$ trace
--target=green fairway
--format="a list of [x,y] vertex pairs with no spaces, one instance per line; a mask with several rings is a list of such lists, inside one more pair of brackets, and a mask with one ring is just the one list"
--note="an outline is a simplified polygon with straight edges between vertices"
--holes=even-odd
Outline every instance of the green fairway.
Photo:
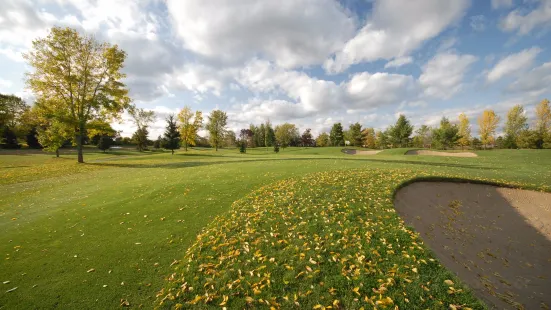
[[[425,308],[448,307],[447,303],[467,304],[474,309],[481,306],[466,290],[460,294],[447,294],[442,281],[448,278],[457,281],[436,262],[430,261],[431,255],[418,239],[406,229],[393,211],[392,194],[398,186],[417,177],[463,178],[551,191],[551,150],[506,150],[480,151],[477,158],[468,158],[403,155],[408,149],[387,150],[376,155],[346,155],[338,148],[287,148],[274,155],[272,148],[249,149],[242,155],[237,149],[216,151],[209,149],[181,150],[176,153],[141,153],[125,151],[85,154],[86,164],[75,164],[75,154],[66,154],[57,159],[45,154],[19,155],[0,155],[0,247],[3,257],[0,267],[0,281],[4,283],[0,295],[0,309],[111,309],[126,301],[132,306],[150,308],[166,297],[165,304],[183,304],[208,291],[215,294],[208,304],[219,307],[231,290],[222,291],[222,284],[238,279],[236,268],[243,272],[257,270],[261,277],[252,276],[245,278],[252,285],[234,290],[242,293],[250,290],[254,306],[270,304],[272,298],[282,307],[292,307],[296,297],[302,306],[331,305],[336,299],[345,308],[370,307],[366,297],[375,303],[389,297],[402,309],[408,309],[408,304]],[[339,253],[338,261],[348,255],[363,254],[366,262],[375,257],[374,250],[380,255],[377,278],[351,272],[349,278],[335,276],[341,273],[341,265],[311,264],[301,258],[326,261]],[[283,221],[299,226],[294,235],[285,237],[294,247],[278,248],[266,244],[252,245],[254,240],[249,239],[249,252],[245,253],[242,244],[224,245],[220,233],[239,242],[247,238],[273,239],[269,232],[283,233]],[[248,256],[227,261],[226,273],[207,276],[198,271],[200,264],[213,263],[217,254],[237,250]],[[362,244],[362,249],[328,245],[344,235]],[[195,291],[184,291],[174,300],[176,293],[167,289],[183,285],[182,276]],[[327,238],[325,252],[303,244],[316,242],[316,237]],[[248,300],[241,294],[240,298],[229,298],[225,304],[242,308]],[[254,287],[252,281],[259,282],[265,273],[270,273],[274,284]],[[394,283],[385,285],[388,294],[374,294],[371,288],[380,288],[379,278]],[[374,233],[373,244],[352,235],[363,236],[368,232]],[[255,257],[255,247],[259,248],[263,261]],[[395,255],[388,252],[388,244],[393,244]],[[408,252],[415,260],[404,257],[402,249]],[[194,301],[203,307],[206,299]],[[280,281],[288,281],[288,292]],[[178,278],[166,281],[174,272]],[[328,291],[332,285],[337,290],[333,294]],[[208,244],[208,248],[198,249],[203,244]],[[419,245],[409,249],[413,241]],[[185,268],[191,257],[190,269]],[[400,268],[392,272],[395,263]],[[429,291],[419,288],[422,283]],[[342,224],[349,228],[345,234]],[[321,273],[307,270],[306,266]]]

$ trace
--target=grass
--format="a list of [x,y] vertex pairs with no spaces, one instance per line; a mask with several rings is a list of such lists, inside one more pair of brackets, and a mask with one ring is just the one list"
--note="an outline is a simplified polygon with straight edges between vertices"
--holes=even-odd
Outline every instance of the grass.
[[[53,159],[51,155],[0,155],[1,184],[0,193],[0,248],[3,258],[0,268],[0,281],[9,281],[0,292],[0,308],[76,308],[81,309],[114,308],[127,301],[131,306],[150,308],[170,293],[169,288],[179,282],[168,283],[165,279],[174,272],[198,283],[206,279],[200,272],[186,271],[187,263],[183,258],[191,253],[202,254],[197,250],[202,238],[212,235],[233,222],[243,224],[247,214],[270,215],[250,223],[260,237],[269,238],[261,232],[282,218],[281,210],[303,214],[303,219],[291,216],[288,221],[301,229],[337,234],[340,219],[347,219],[350,230],[367,231],[360,223],[370,223],[375,230],[390,222],[389,230],[373,232],[398,236],[399,241],[390,240],[394,247],[407,245],[413,234],[401,230],[400,222],[393,212],[391,201],[394,187],[419,176],[461,177],[550,190],[551,172],[540,167],[551,164],[551,151],[496,151],[480,152],[477,158],[388,155],[386,151],[374,156],[352,156],[341,153],[339,148],[288,148],[275,155],[271,149],[249,149],[245,155],[235,150],[193,150],[174,154],[100,153],[86,154],[87,165],[75,165],[75,155],[63,155],[63,159]],[[338,267],[321,263],[316,268],[333,277],[327,284],[339,285],[340,291],[330,298],[326,292],[315,286],[307,296],[298,296],[306,293],[302,283],[319,284],[318,277],[294,279],[285,273],[272,272],[273,285],[254,296],[254,305],[260,306],[260,298],[270,301],[270,297],[277,297],[276,302],[285,306],[281,283],[288,281],[303,305],[328,305],[336,299],[348,308],[354,308],[354,290],[357,286],[363,302],[374,283],[365,273],[357,279],[338,279]],[[395,262],[408,279],[419,284],[432,275],[449,278],[448,274],[436,263],[420,241],[417,259],[425,259],[415,276],[411,271],[414,262],[405,263],[400,252],[390,256],[378,251],[386,261],[377,264],[386,276]],[[438,301],[479,305],[468,293],[450,297],[441,292],[442,284],[435,280],[426,285],[434,298],[421,305],[437,305]],[[412,305],[420,305],[417,295],[424,293],[396,280],[386,291],[395,304],[403,306],[406,300],[395,295],[406,288]],[[278,252],[274,247],[272,255],[281,268],[284,261],[298,274],[306,263],[284,251]],[[320,213],[331,204],[335,205],[334,214],[322,226]],[[185,304],[195,294],[187,293],[170,302]],[[233,297],[225,303],[238,307],[248,300]],[[318,215],[318,223],[298,226],[304,219]],[[362,238],[366,259],[371,257],[370,245]],[[244,232],[234,228],[228,236],[238,237]],[[249,271],[258,261],[252,261],[241,269]],[[380,248],[380,235],[370,238]],[[307,254],[317,262],[313,247]],[[352,252],[342,248],[341,259]],[[227,273],[226,278],[235,278],[235,273]],[[314,235],[302,235],[310,242]],[[384,201],[367,203],[370,198]],[[219,285],[224,278],[212,279]],[[155,295],[164,288],[164,292],[156,299]],[[263,248],[263,256],[271,252]],[[188,278],[195,273],[199,279]],[[16,291],[5,293],[16,286]]]

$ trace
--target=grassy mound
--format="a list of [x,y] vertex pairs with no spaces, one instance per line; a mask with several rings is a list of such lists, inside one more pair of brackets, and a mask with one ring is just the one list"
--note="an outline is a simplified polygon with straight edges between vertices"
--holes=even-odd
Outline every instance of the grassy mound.
[[226,307],[235,309],[267,307],[284,308],[295,307],[321,309],[325,308],[348,309],[370,308],[431,309],[449,309],[451,304],[463,308],[485,308],[454,276],[438,263],[416,234],[405,225],[395,212],[392,198],[396,188],[414,176],[409,170],[353,170],[311,174],[306,177],[281,181],[263,188],[234,203],[230,212],[216,219],[204,230],[168,279],[168,284],[157,296],[156,305],[161,308],[185,308]]

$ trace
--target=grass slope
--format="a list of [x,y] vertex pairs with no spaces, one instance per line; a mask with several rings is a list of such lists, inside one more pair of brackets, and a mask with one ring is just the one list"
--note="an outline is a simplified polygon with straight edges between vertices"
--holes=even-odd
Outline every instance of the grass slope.
[[[469,178],[483,178],[550,190],[551,172],[540,167],[551,164],[551,151],[504,151],[480,152],[479,158],[456,158],[389,155],[379,155],[367,158],[342,154],[339,148],[287,148],[276,155],[271,150],[251,149],[245,154],[239,154],[237,150],[195,150],[174,154],[143,154],[136,153],[86,154],[87,164],[72,166],[76,155],[62,155],[63,159],[52,159],[52,155],[0,155],[0,251],[3,257],[0,267],[0,281],[9,281],[0,292],[0,305],[7,309],[18,308],[48,308],[91,309],[119,307],[122,299],[132,306],[150,307],[155,302],[155,295],[164,285],[165,277],[174,272],[173,262],[181,260],[186,250],[195,243],[197,234],[215,218],[230,211],[232,203],[256,189],[276,181],[316,172],[345,171],[356,169],[407,169],[412,177],[429,172],[451,175],[459,174]],[[358,178],[357,182],[369,182]]]

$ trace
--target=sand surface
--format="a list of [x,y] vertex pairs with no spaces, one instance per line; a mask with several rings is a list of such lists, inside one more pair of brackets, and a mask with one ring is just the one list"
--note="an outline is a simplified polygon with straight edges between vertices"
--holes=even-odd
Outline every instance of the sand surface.
[[477,154],[470,152],[444,152],[425,150],[411,150],[407,152],[406,151],[406,155],[425,155],[438,156],[459,157],[477,157]]
[[367,151],[361,150],[348,149],[344,149],[343,152],[350,155],[374,155],[381,152],[380,150],[371,150]]
[[473,289],[476,295],[487,303],[490,309],[539,309],[546,306],[551,308],[551,194],[524,190],[501,188],[492,186],[462,183],[428,182],[417,182],[399,190],[394,201],[396,210],[408,225],[413,226],[443,265],[456,274]]

